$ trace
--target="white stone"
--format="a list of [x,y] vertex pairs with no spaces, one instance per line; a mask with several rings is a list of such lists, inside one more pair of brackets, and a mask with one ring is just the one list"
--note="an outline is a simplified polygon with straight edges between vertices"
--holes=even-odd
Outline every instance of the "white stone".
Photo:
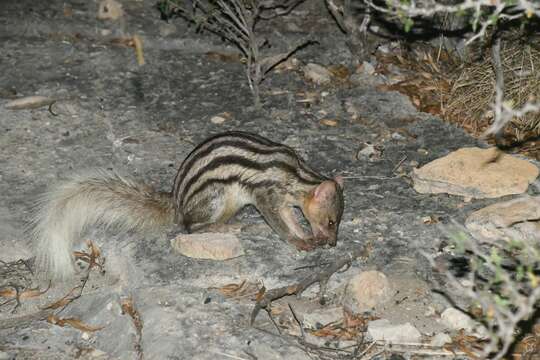
[[448,334],[444,333],[439,333],[432,337],[432,338],[430,342],[430,345],[434,346],[441,347],[448,343],[451,343],[452,341],[451,337]]
[[418,343],[421,339],[421,334],[414,326],[409,323],[395,325],[390,323],[387,319],[381,319],[369,322],[367,331],[370,337],[375,341],[379,340],[391,343]]
[[387,278],[383,273],[376,271],[367,271],[359,274],[350,279],[347,285],[344,296],[343,303],[344,307],[353,313],[362,313],[371,311],[378,306],[383,305],[392,298],[392,288]]
[[221,116],[213,116],[210,121],[214,124],[221,124],[225,122],[226,120],[226,118]]
[[420,193],[445,193],[474,198],[494,198],[512,194],[519,194],[525,192],[530,184],[538,177],[539,169],[532,163],[500,152],[493,148],[489,149],[471,148],[462,148],[444,157],[435,160],[418,169],[414,169],[412,175],[415,190]]
[[362,64],[362,70],[364,74],[369,75],[373,75],[375,72],[375,68],[370,62],[364,61]]
[[107,353],[101,350],[97,349],[92,349],[89,354],[91,358],[109,358]]
[[472,332],[475,325],[474,320],[464,313],[454,308],[446,308],[441,315],[441,320],[443,324],[452,330],[457,330],[464,329],[468,334]]
[[182,234],[171,240],[171,245],[175,251],[185,256],[202,259],[224,260],[234,258],[245,254],[239,240],[234,234],[224,233],[199,233],[197,234]]
[[406,140],[405,139],[405,137],[399,133],[397,132],[395,132],[391,134],[392,139],[398,141]]
[[370,143],[365,143],[363,148],[357,152],[357,158],[367,158],[368,161],[373,162],[381,159],[382,152],[379,147],[374,145]]

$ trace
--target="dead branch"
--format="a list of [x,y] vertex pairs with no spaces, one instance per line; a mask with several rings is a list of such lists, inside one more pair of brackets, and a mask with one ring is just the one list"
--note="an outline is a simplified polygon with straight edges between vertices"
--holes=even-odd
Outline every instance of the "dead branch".
[[[331,276],[345,266],[350,264],[359,257],[367,257],[365,247],[357,247],[345,257],[341,256],[333,262],[323,268],[318,272],[313,272],[298,282],[290,285],[268,290],[259,297],[251,314],[250,324],[252,325],[261,309],[266,309],[270,306],[272,302],[285,296],[292,295],[299,295],[310,286],[316,283],[325,284]],[[322,298],[322,292],[318,295]]]

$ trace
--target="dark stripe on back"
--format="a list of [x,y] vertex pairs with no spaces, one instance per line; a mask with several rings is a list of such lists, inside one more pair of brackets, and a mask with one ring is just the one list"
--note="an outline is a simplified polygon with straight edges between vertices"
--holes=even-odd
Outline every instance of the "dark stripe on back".
[[205,181],[193,192],[189,196],[183,203],[185,205],[189,204],[193,199],[195,197],[209,187],[218,184],[228,186],[226,185],[238,184],[249,189],[253,190],[257,188],[264,187],[279,186],[281,183],[277,181],[269,180],[264,180],[257,182],[251,182],[246,180],[242,180],[240,176],[235,175],[228,178],[222,179],[212,178]]
[[[223,146],[228,146],[235,147],[258,154],[262,154],[281,153],[297,159],[298,157],[294,150],[284,145],[276,143],[261,137],[254,134],[239,132],[230,132],[228,133],[220,134],[210,138],[199,145],[189,154],[181,165],[175,179],[173,192],[180,184],[179,184],[189,171],[196,161],[207,156],[213,151]],[[247,141],[250,141],[261,144],[267,147],[277,147],[270,149],[262,149]],[[200,151],[201,148],[209,144],[211,143],[204,151]],[[237,138],[235,139],[226,139],[226,138],[232,136]],[[225,139],[222,141],[218,141],[220,137]]]
[[237,165],[247,169],[260,171],[262,172],[271,168],[279,168],[288,173],[295,175],[300,182],[311,185],[315,185],[321,182],[320,178],[314,180],[302,178],[298,173],[298,168],[284,162],[274,160],[266,162],[259,162],[251,160],[241,156],[234,155],[225,155],[227,156],[217,157],[213,159],[206,165],[199,170],[198,173],[191,177],[185,185],[180,196],[182,200],[186,193],[198,180],[202,176],[207,172],[214,170],[222,166]]
[[[225,146],[235,147],[259,155],[267,155],[275,153],[279,153],[288,156],[297,163],[299,168],[288,167],[296,177],[306,183],[313,184],[318,183],[322,180],[326,180],[326,177],[315,172],[305,165],[303,161],[293,149],[285,145],[277,143],[258,135],[251,133],[239,131],[230,131],[232,132],[221,133],[209,138],[198,146],[189,154],[181,165],[175,177],[174,184],[173,193],[178,205],[180,200],[178,192],[184,179],[196,162],[211,154],[215,150]],[[193,184],[189,184],[185,186],[181,196],[184,197],[186,190]],[[313,179],[306,179],[302,175],[299,169],[303,171],[309,177]],[[272,148],[267,149],[256,146],[259,145]],[[206,149],[202,150],[200,149],[208,145]],[[228,138],[233,136],[233,139]]]

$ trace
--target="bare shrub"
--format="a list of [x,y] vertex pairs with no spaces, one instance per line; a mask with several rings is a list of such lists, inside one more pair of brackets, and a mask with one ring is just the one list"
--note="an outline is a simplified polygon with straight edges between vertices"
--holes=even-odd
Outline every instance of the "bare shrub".
[[177,15],[195,24],[200,31],[207,30],[220,36],[237,47],[245,58],[246,74],[256,107],[261,107],[259,86],[269,72],[277,65],[285,60],[302,47],[310,43],[310,41],[303,41],[299,44],[289,47],[290,50],[285,53],[276,54],[268,53],[265,47],[266,40],[259,37],[256,30],[257,23],[262,20],[266,20],[285,15],[305,0],[176,0],[163,0],[159,5],[160,9],[165,16]]

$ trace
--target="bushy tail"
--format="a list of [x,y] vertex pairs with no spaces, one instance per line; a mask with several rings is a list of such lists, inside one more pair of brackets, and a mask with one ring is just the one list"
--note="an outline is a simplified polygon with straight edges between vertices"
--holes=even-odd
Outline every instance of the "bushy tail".
[[74,267],[72,254],[74,242],[79,240],[86,227],[90,225],[113,226],[121,231],[134,230],[151,230],[165,224],[173,223],[174,216],[173,203],[169,194],[158,193],[143,185],[114,173],[103,170],[96,170],[74,175],[64,182],[57,185],[43,196],[39,203],[33,221],[32,232],[36,253],[36,262],[38,271],[44,271],[47,278],[58,279],[66,279],[74,275]]

